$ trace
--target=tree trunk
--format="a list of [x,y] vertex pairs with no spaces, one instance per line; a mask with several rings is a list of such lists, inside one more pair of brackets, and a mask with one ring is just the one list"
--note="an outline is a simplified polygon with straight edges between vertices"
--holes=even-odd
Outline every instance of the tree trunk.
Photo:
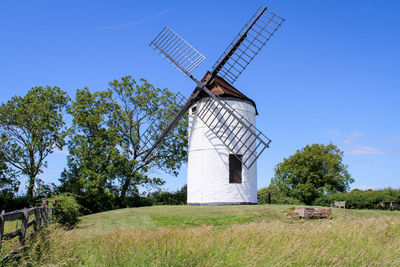
[[29,183],[27,191],[27,196],[29,197],[33,197],[33,193],[35,182],[35,178],[37,178],[33,175],[29,175]]
[[121,190],[120,201],[121,199],[121,204],[123,204],[125,200],[127,191],[129,187],[130,183],[132,179],[131,177],[127,178],[126,178],[125,182],[122,187]]
[[29,183],[27,192],[27,196],[31,198],[33,198],[33,192],[35,184],[36,175],[34,174],[35,164],[35,155],[33,150],[29,150],[29,160],[30,158],[29,167]]

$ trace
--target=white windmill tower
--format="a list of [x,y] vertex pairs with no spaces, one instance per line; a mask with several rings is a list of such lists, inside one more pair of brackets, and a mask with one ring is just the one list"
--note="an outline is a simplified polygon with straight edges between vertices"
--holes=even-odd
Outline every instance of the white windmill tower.
[[[221,140],[219,140],[205,122],[214,119],[216,120],[207,124],[213,127],[217,127],[221,129],[231,121],[228,114],[223,115],[218,121],[211,110],[211,106],[210,98],[206,95],[200,95],[189,111],[188,152],[188,174],[187,178],[188,190],[188,204],[195,205],[252,204],[257,203],[257,169],[256,162],[247,168],[243,168],[240,160],[243,158],[243,154],[233,154]],[[255,102],[248,98],[227,82],[223,78],[216,76],[210,86],[210,90],[213,94],[217,95],[237,113],[247,120],[251,125],[255,126],[257,112]],[[233,133],[226,142],[237,142],[242,137],[250,148],[250,141],[245,135],[245,129]],[[196,112],[200,110],[203,112]]]
[[256,161],[259,156],[269,145],[271,141],[260,131],[256,127],[256,119],[257,111],[255,103],[232,85],[238,77],[285,20],[264,7],[260,7],[214,65],[212,71],[207,73],[201,81],[194,78],[190,72],[206,58],[168,27],[164,28],[158,36],[151,42],[150,46],[195,82],[197,86],[185,104],[180,94],[170,100],[173,105],[177,104],[181,107],[167,125],[154,120],[142,136],[141,151],[145,151],[144,161],[159,146],[189,110],[188,185],[188,204],[193,205],[257,204],[257,172]]

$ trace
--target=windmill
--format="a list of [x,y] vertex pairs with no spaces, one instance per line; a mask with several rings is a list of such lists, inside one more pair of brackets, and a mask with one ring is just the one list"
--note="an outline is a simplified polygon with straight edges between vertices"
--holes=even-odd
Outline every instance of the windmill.
[[188,204],[197,205],[242,204],[257,204],[257,179],[256,160],[269,145],[271,141],[255,126],[256,106],[254,102],[236,89],[232,85],[265,44],[273,35],[285,20],[262,5],[246,24],[213,66],[211,71],[206,73],[202,80],[197,79],[190,73],[204,61],[205,57],[170,28],[166,26],[149,45],[185,75],[191,78],[196,83],[196,88],[187,100],[179,94],[170,103],[180,103],[180,107],[168,122],[153,121],[143,135],[140,148],[144,155],[143,160],[147,159],[168,136],[177,124],[189,110],[188,187]]

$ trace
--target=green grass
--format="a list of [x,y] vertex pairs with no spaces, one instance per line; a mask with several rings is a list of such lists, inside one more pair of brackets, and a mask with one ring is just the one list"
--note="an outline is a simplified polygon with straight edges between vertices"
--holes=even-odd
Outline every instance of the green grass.
[[54,227],[49,228],[35,243],[31,243],[30,247],[17,264],[21,265],[42,266],[272,266],[400,266],[400,212],[360,210],[345,210],[333,209],[333,220],[292,220],[283,215],[282,210],[288,210],[293,206],[273,205],[260,205],[258,206],[228,206],[206,207],[180,206],[162,206],[116,210],[83,217],[81,222],[76,229],[69,231]]
[[240,223],[245,223],[269,220],[285,220],[285,216],[279,211],[290,206],[271,206],[267,208],[267,206],[216,206],[154,206],[149,207],[126,209],[122,209],[106,212],[99,213],[83,217],[78,230],[88,230],[94,233],[103,233],[118,227],[124,227],[137,229],[142,228],[154,229],[160,226],[177,226],[188,227],[205,225],[220,226],[225,226]]

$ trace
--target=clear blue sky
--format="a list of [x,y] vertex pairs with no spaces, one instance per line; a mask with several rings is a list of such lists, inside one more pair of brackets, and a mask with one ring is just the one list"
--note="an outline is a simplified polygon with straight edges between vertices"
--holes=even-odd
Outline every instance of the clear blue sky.
[[[332,142],[345,152],[344,160],[356,181],[351,188],[400,188],[400,1],[345,0],[341,1],[325,0],[288,0],[282,1],[274,0],[266,3],[271,10],[287,20],[242,75],[235,84],[237,88],[256,101],[259,113],[256,126],[272,139],[271,147],[258,159],[258,188],[268,185],[276,164],[307,144]],[[188,96],[194,87],[194,83],[175,69],[147,46],[164,25],[168,25],[206,56],[206,60],[193,74],[199,78],[209,69],[242,27],[263,1],[6,1],[0,1],[0,102],[5,102],[15,95],[23,95],[33,86],[46,85],[59,86],[73,97],[76,89],[87,86],[93,90],[106,89],[109,81],[127,75],[145,78],[158,87],[168,87]],[[59,151],[49,157],[49,166],[41,176],[46,182],[56,182],[66,163],[65,156],[68,151]],[[186,183],[186,167],[177,178],[164,176],[167,181],[165,188],[176,189]]]

